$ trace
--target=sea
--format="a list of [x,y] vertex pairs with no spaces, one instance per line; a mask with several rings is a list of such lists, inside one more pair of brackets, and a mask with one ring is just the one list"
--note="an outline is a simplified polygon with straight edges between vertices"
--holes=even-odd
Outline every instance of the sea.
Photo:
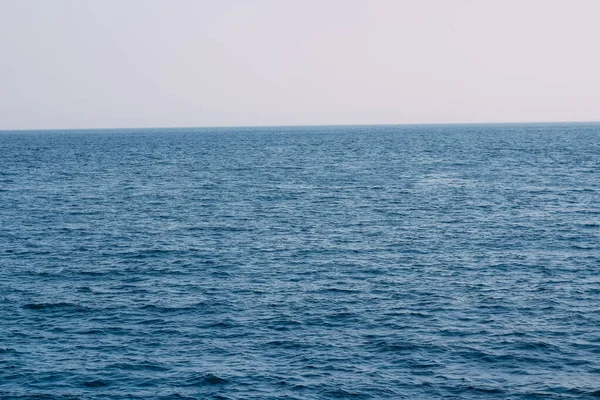
[[600,123],[344,126],[26,131],[0,131],[0,399],[506,399],[591,399],[600,397]]

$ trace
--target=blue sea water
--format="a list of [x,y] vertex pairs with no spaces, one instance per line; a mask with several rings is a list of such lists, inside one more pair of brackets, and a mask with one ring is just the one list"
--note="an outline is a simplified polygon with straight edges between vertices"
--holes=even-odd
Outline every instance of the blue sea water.
[[600,397],[600,124],[385,126],[205,129],[166,129],[0,133],[0,399],[579,399]]

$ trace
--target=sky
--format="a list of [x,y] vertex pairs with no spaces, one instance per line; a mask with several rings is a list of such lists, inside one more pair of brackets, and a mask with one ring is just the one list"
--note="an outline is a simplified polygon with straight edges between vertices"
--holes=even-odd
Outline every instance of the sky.
[[0,129],[32,129],[371,124],[600,121],[600,0],[47,0],[0,0]]

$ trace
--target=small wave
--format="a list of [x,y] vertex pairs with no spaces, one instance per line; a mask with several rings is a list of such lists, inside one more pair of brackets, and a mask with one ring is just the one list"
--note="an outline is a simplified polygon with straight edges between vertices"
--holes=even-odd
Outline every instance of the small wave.
[[88,308],[76,304],[65,302],[59,302],[57,303],[29,303],[22,306],[24,309],[40,311],[65,310],[72,310],[77,312],[81,312],[88,311]]
[[165,320],[163,319],[158,319],[154,318],[156,319],[147,319],[134,323],[137,325],[161,325],[165,323]]
[[222,321],[218,321],[209,325],[208,326],[208,327],[215,328],[232,328],[236,326],[232,321],[228,320],[224,320]]
[[141,309],[146,310],[150,310],[155,311],[161,313],[174,313],[192,310],[194,307],[189,306],[175,307],[163,306],[151,304],[147,305],[145,305],[141,307]]
[[0,354],[14,354],[18,353],[17,350],[16,350],[12,348],[0,348]]
[[226,379],[211,373],[204,373],[202,374],[195,374],[191,377],[185,380],[185,383],[190,386],[197,386],[216,385],[220,385],[225,384],[230,382]]
[[334,398],[367,398],[371,397],[369,394],[360,392],[352,391],[341,388],[337,388],[337,389],[330,390],[326,392],[328,395]]
[[280,340],[274,340],[266,343],[264,344],[267,346],[271,347],[275,347],[289,349],[298,349],[306,346],[303,345],[292,341]]
[[125,336],[130,334],[130,330],[125,328],[117,327],[108,327],[104,328],[97,328],[85,329],[76,331],[77,334],[90,335],[101,335],[108,334],[121,336]]
[[131,360],[131,362],[125,362],[112,364],[107,366],[107,369],[123,370],[134,371],[167,371],[171,369],[169,368],[150,361],[137,361]]
[[159,399],[162,400],[198,400],[198,398],[197,397],[185,396],[178,393],[174,393],[172,394],[160,397]]
[[57,395],[34,393],[29,393],[25,395],[10,394],[5,392],[0,392],[0,399],[5,400],[40,400],[82,400],[83,397],[69,394]]
[[373,343],[368,343],[373,346],[380,352],[410,352],[418,350],[420,346],[413,343],[408,342],[404,342],[392,343],[385,341],[380,341]]
[[584,228],[600,228],[600,223],[590,222],[588,223],[584,223],[580,225]]
[[478,392],[484,394],[501,394],[505,391],[499,388],[488,387],[474,386],[466,386],[465,389],[467,391]]
[[344,294],[357,293],[361,292],[359,290],[342,288],[331,287],[329,288],[325,288],[321,290],[321,292],[328,293],[337,293]]
[[84,381],[83,384],[84,386],[92,388],[96,388],[108,386],[108,383],[104,381],[100,380],[94,380],[90,381]]
[[562,352],[558,346],[542,341],[537,342],[533,342],[515,343],[516,348],[520,350],[534,350],[547,351],[551,351],[554,353]]

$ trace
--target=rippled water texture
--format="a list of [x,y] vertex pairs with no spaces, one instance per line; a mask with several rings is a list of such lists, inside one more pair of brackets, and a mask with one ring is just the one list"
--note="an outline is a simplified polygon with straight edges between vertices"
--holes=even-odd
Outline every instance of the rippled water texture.
[[600,124],[553,125],[409,126],[151,130],[0,133],[0,399],[322,399],[345,398],[384,399],[576,399],[600,397]]

